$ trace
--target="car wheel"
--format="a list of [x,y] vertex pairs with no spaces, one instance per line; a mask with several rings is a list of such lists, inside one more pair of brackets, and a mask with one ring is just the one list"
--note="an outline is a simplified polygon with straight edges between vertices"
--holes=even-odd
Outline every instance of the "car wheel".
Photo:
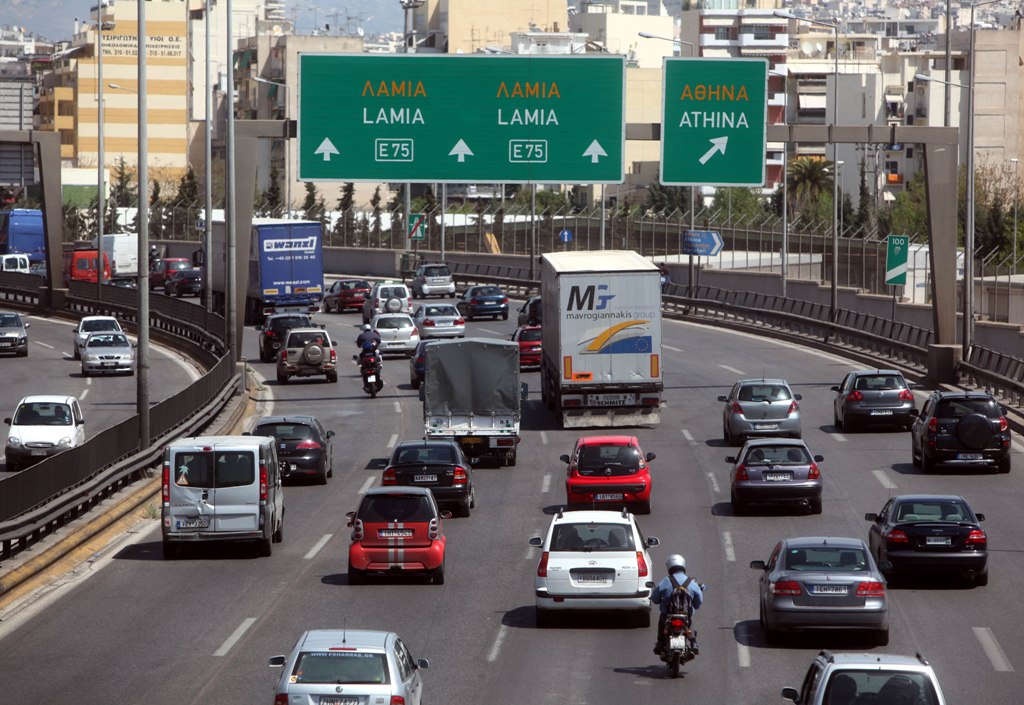
[[731,503],[733,510],[734,515],[739,516],[744,516],[747,512],[747,505],[743,502],[737,498],[735,494],[731,494]]
[[73,359],[75,360],[79,360],[80,358],[79,349],[78,351],[77,345],[76,345],[73,350]]
[[878,630],[875,632],[874,639],[876,646],[887,646],[889,643],[890,637],[888,628],[883,630]]
[[456,297],[456,293],[454,291],[449,294],[449,297],[453,299]]
[[81,369],[81,375],[84,377],[88,377],[89,375],[87,371],[84,366]]
[[513,451],[506,456],[506,462],[505,464],[509,467],[515,467],[517,460],[517,455],[515,451]]
[[272,554],[272,536],[270,537],[262,538],[257,541],[257,552],[260,557],[270,557]]
[[338,377],[337,371],[328,371],[326,374],[326,381],[329,383],[337,383]]
[[365,584],[366,572],[355,568],[349,563],[347,574],[347,580],[349,585],[360,585]]
[[19,467],[16,462],[7,459],[6,464],[6,472],[19,472]]
[[535,608],[535,623],[538,628],[549,628],[554,626],[554,616],[550,611],[539,608]]
[[165,560],[175,560],[179,558],[181,554],[181,547],[179,544],[164,540],[162,543],[162,555]]
[[261,362],[270,362],[272,358],[266,354],[263,350],[260,350],[259,355]]
[[642,515],[649,515],[651,512],[651,505],[650,501],[638,503],[636,510],[636,513]]
[[934,471],[936,465],[935,460],[924,453],[922,448],[921,457],[921,462],[920,466],[923,473],[930,473]]
[[987,586],[989,582],[989,575],[987,567],[985,571],[975,576],[973,583],[975,587]]
[[998,462],[997,467],[998,472],[1004,474],[1008,474],[1011,470],[1011,460],[1009,456]]
[[506,320],[508,320],[508,313],[506,312],[507,313],[503,313],[501,317],[503,321]]
[[650,610],[643,610],[638,613],[635,622],[637,627],[642,628],[649,628],[651,623],[651,617]]
[[412,377],[410,377],[410,385],[412,389],[417,390],[419,389],[420,385],[420,380],[416,378]]
[[838,416],[837,412],[834,409],[833,414],[833,424],[836,429],[842,429],[843,425]]
[[323,469],[321,473],[318,474],[317,479],[317,485],[326,485],[329,474],[327,470]]
[[275,543],[283,543],[283,525],[284,521],[282,516],[281,520],[278,526],[276,531],[272,535],[272,541]]
[[445,566],[443,561],[442,564],[431,572],[428,580],[435,585],[443,585],[445,582]]
[[463,518],[471,516],[471,507],[472,505],[471,500],[468,496],[464,501],[458,504],[454,513],[454,516]]
[[277,382],[282,385],[287,384],[288,380],[288,376],[284,373],[278,372],[277,375]]
[[912,449],[911,453],[912,457],[912,466],[920,468],[922,463],[921,456],[916,449],[912,442]]
[[812,514],[822,514],[822,499],[819,497],[810,500],[808,504],[809,508],[809,512]]

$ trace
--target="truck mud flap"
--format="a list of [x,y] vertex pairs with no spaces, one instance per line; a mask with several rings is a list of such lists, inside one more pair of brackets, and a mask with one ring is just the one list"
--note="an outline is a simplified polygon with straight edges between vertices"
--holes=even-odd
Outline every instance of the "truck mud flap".
[[571,410],[563,409],[562,416],[562,422],[563,428],[596,428],[643,426],[655,426],[660,424],[660,410],[656,408],[650,409],[633,408],[625,409],[575,409]]

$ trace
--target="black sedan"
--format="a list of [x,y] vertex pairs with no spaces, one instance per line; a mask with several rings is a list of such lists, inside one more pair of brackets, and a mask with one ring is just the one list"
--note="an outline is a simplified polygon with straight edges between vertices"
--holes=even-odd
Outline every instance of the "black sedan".
[[164,283],[164,293],[168,296],[200,296],[203,289],[203,277],[201,269],[183,269],[174,271],[167,277]]
[[456,305],[459,312],[467,321],[479,317],[487,316],[497,319],[507,320],[509,315],[509,300],[500,287],[493,285],[480,285],[467,288],[465,292],[459,296]]
[[974,512],[961,495],[896,495],[888,501],[879,513],[866,513],[864,518],[872,523],[869,530],[869,548],[880,564],[887,562],[892,566],[886,570],[887,576],[918,574],[922,572],[956,574],[966,577],[976,585],[988,585],[987,536],[980,524],[985,518],[983,514]]
[[473,486],[473,469],[458,444],[452,439],[402,441],[396,446],[382,477],[382,485],[412,486],[430,488],[437,504],[453,506],[453,515],[468,517],[475,506],[475,492]]
[[258,436],[273,436],[277,441],[277,451],[282,479],[301,478],[312,479],[318,484],[326,484],[328,478],[333,476],[332,439],[336,432],[325,430],[316,417],[304,415],[270,416],[262,417],[250,435]]

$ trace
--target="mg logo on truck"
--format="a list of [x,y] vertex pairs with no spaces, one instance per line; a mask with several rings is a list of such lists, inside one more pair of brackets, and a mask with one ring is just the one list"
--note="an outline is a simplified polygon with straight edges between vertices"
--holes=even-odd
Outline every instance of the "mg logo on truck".
[[[605,310],[612,299],[615,298],[615,294],[598,294],[597,292],[608,291],[608,285],[592,285],[582,288],[578,286],[574,285],[570,288],[567,309],[568,311],[577,310]],[[597,306],[595,307],[595,297],[597,300]]]
[[289,251],[299,251],[310,252],[315,250],[317,242],[317,236],[311,236],[288,239],[269,239],[265,240],[263,245],[265,253],[273,253]]

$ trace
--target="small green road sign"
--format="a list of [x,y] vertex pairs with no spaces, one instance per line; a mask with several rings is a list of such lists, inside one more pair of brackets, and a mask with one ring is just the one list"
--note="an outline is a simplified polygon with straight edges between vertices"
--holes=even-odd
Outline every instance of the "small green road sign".
[[889,234],[887,238],[886,273],[885,278],[885,285],[894,285],[905,286],[907,281],[909,246],[909,237]]
[[487,182],[622,183],[624,179],[624,103],[625,61],[623,56],[498,56],[326,54],[300,53],[298,88],[298,179],[308,181],[362,181],[470,183]]
[[765,179],[767,65],[767,60],[738,58],[720,59],[674,57],[665,59],[661,152],[661,183],[673,185],[762,186]]
[[407,231],[409,240],[425,240],[427,227],[426,214],[422,213],[410,213]]

